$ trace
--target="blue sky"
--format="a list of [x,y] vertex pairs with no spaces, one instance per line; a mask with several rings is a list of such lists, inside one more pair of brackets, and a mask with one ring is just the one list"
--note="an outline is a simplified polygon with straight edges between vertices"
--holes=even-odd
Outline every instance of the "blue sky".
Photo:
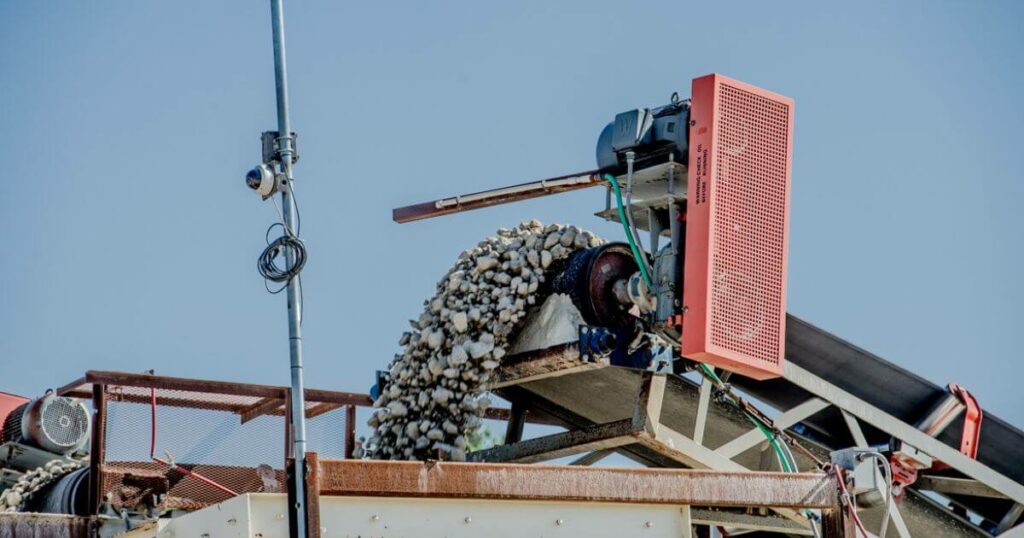
[[[294,129],[299,132],[298,195],[310,257],[305,274],[305,346],[309,386],[364,391],[398,348],[397,339],[459,251],[497,229],[529,218],[582,225],[614,239],[620,231],[590,215],[604,203],[601,192],[582,192],[407,225],[390,222],[392,206],[590,168],[599,129],[620,110],[665,104],[673,90],[687,96],[691,78],[715,71],[791,96],[796,102],[789,292],[790,311],[937,383],[958,382],[973,391],[986,408],[1017,425],[1024,425],[1021,348],[1024,181],[1020,178],[1024,113],[1024,10],[1017,2],[785,3],[735,2],[347,2],[307,0],[286,5]],[[245,189],[242,174],[259,159],[258,133],[275,127],[268,2],[224,0],[215,2],[7,2],[0,6],[0,163],[0,227],[4,241],[0,264],[0,390],[30,394],[65,383],[88,369],[126,370],[280,384],[288,383],[284,296],[267,296],[254,265],[275,210]]]

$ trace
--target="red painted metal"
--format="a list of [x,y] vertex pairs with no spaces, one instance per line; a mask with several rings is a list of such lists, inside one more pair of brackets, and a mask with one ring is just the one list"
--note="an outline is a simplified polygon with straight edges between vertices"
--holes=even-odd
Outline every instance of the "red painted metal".
[[977,459],[978,445],[979,441],[981,424],[983,417],[983,413],[981,407],[971,393],[962,387],[954,383],[950,383],[948,387],[951,393],[955,396],[966,406],[960,450],[963,454],[973,459]]
[[16,408],[29,401],[29,399],[21,396],[0,392],[0,436],[2,436],[2,427],[8,415]]
[[906,487],[914,483],[918,477],[918,470],[914,463],[905,461],[894,454],[890,459],[890,467],[892,475],[892,496],[896,502],[901,501]]
[[685,357],[707,363],[759,380],[781,376],[784,360],[786,286],[793,113],[793,100],[714,73],[694,80],[692,90],[685,259],[682,352]]

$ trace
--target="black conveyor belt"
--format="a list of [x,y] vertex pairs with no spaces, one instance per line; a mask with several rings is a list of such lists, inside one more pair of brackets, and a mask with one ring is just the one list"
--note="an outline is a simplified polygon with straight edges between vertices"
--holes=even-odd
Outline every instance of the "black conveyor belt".
[[[786,356],[788,360],[880,409],[910,424],[915,424],[947,390],[790,314],[787,320],[786,341]],[[982,421],[978,460],[998,472],[1020,483],[1024,483],[1024,432],[986,411]],[[764,401],[784,409],[799,403],[812,395],[780,378],[760,382],[734,375],[732,382]],[[804,422],[812,428],[836,438],[848,438],[843,421],[836,420],[838,412],[832,409]],[[959,417],[938,438],[947,444],[959,449],[963,420]],[[889,439],[876,429],[862,425],[870,443],[884,443]]]

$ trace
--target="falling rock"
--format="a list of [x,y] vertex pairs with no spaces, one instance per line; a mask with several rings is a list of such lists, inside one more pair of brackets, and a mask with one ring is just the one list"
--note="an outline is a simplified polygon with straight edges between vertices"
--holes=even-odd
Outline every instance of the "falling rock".
[[573,246],[577,249],[587,248],[590,244],[592,236],[589,232],[583,232],[576,234],[574,239]]
[[484,257],[476,259],[476,270],[478,273],[487,271],[496,267],[499,265],[499,261],[492,257]]
[[439,330],[436,331],[433,331],[428,334],[427,339],[428,346],[432,349],[439,349],[444,338],[443,333]]
[[451,316],[451,321],[454,329],[459,332],[465,332],[468,327],[468,316],[466,312],[458,312]]
[[560,242],[561,234],[554,232],[546,237],[542,247],[545,249],[550,249]]
[[387,406],[390,412],[391,416],[399,417],[407,415],[407,408],[404,404],[399,401],[391,401]]
[[506,355],[510,336],[515,333],[529,306],[544,302],[546,288],[540,285],[552,277],[549,273],[554,262],[563,259],[575,250],[602,241],[590,233],[574,227],[555,224],[545,226],[536,221],[527,221],[490,237],[463,251],[446,275],[437,282],[435,295],[424,302],[421,315],[410,323],[412,330],[404,332],[399,341],[405,351],[395,356],[388,368],[391,375],[368,422],[374,433],[363,450],[367,457],[382,459],[427,459],[436,457],[436,450],[452,461],[466,459],[466,435],[482,425],[482,415],[489,403],[481,394]]
[[569,227],[566,231],[562,233],[559,243],[564,247],[571,247],[574,243],[575,238],[577,234],[575,227]]
[[489,343],[481,340],[477,340],[479,341],[467,343],[467,350],[472,358],[477,359],[481,358],[488,354],[493,349],[494,345],[493,343]]
[[452,352],[448,360],[449,365],[453,367],[458,367],[466,363],[468,359],[468,354],[464,346],[465,345],[459,345],[452,348]]

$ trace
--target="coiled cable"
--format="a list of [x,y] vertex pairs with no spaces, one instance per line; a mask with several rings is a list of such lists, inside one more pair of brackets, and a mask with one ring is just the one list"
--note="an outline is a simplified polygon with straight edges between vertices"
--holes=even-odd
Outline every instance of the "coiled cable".
[[[287,227],[280,223],[273,223],[267,230],[267,246],[260,255],[257,262],[257,269],[261,276],[268,281],[280,283],[285,283],[299,275],[305,265],[307,258],[306,248],[302,240],[291,234]],[[279,226],[285,232],[273,241],[269,239],[270,231]],[[283,286],[273,291],[268,288],[271,293],[279,293],[287,286]],[[284,258],[283,265],[278,262],[279,258]],[[290,253],[292,262],[287,263]]]

